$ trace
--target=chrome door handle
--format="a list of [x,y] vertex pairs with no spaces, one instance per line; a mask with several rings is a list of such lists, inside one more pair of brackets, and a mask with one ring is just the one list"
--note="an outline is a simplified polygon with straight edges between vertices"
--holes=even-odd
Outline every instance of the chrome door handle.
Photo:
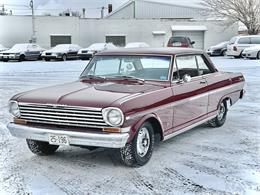
[[200,84],[206,84],[208,82],[204,81],[200,81]]

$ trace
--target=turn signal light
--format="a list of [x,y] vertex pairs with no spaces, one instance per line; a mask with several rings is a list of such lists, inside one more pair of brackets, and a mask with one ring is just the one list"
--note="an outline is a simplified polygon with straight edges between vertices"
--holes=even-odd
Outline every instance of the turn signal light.
[[121,131],[121,129],[119,128],[103,128],[104,133],[105,132],[116,133],[120,133]]
[[14,123],[17,124],[23,124],[23,125],[27,124],[27,121],[23,119],[15,118],[14,119]]

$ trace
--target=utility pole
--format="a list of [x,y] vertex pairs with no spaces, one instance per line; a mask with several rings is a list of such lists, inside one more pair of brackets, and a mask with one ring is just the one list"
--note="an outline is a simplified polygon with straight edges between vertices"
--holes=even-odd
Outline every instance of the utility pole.
[[103,20],[104,17],[104,13],[105,7],[102,7],[101,10],[101,17]]
[[35,22],[34,8],[34,4],[33,0],[31,0],[30,3],[30,7],[32,11],[32,35],[31,39],[32,43],[36,43],[36,37]]

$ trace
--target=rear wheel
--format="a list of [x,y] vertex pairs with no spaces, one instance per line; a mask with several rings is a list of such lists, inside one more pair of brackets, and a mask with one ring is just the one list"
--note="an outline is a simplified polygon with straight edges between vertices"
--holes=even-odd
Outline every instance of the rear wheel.
[[21,62],[25,60],[25,55],[21,54],[23,55],[20,55],[19,60]]
[[52,145],[47,142],[38,141],[29,139],[26,140],[29,150],[30,149],[34,154],[41,155],[50,155],[55,153],[55,151],[60,147],[57,145]]
[[152,125],[148,122],[144,122],[140,127],[136,133],[135,137],[134,138],[131,142],[126,144],[126,146],[120,149],[120,152],[121,160],[125,165],[133,167],[145,165],[150,159],[152,155],[154,144],[154,133]]
[[258,51],[257,55],[257,59],[260,59],[260,51]]
[[222,52],[222,56],[227,56],[227,51],[225,50],[223,51]]
[[6,59],[4,59],[3,62],[8,62],[8,60]]
[[218,111],[218,113],[216,117],[209,121],[210,126],[215,127],[219,127],[223,125],[225,123],[227,114],[227,103],[224,99],[219,106]]
[[43,59],[46,61],[50,61],[50,59],[46,58]]

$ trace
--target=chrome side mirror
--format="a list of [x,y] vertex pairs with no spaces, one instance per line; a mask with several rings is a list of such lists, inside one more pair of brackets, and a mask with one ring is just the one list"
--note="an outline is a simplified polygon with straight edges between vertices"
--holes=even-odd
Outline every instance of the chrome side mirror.
[[182,78],[182,80],[186,83],[190,82],[191,80],[191,76],[189,74],[185,74]]

